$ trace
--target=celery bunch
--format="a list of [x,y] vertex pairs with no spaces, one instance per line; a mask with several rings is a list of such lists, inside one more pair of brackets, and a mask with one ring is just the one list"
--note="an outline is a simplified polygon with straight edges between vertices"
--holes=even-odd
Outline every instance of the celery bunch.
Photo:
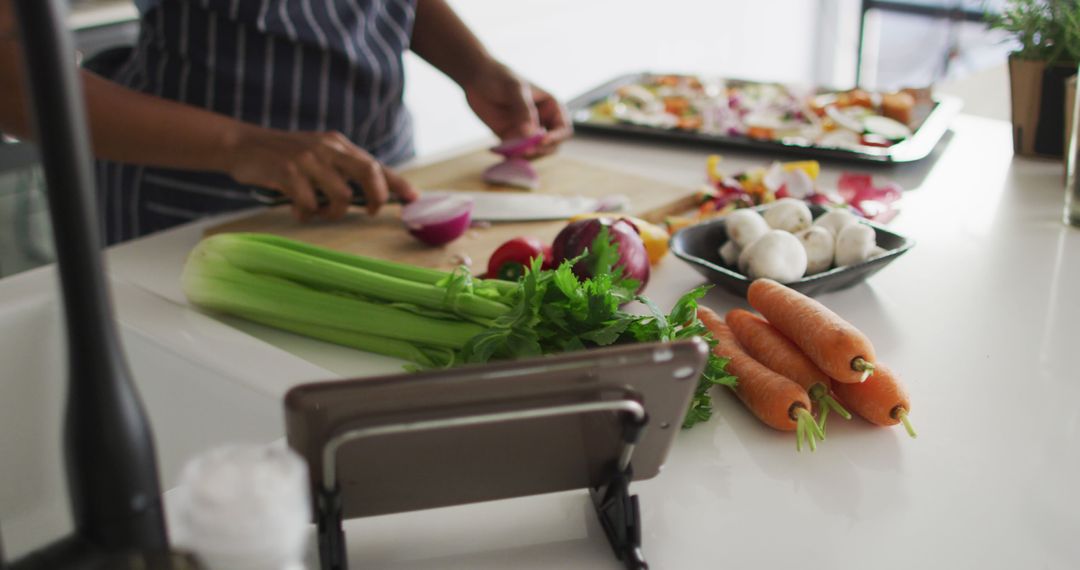
[[183,271],[183,288],[190,301],[199,306],[346,346],[408,360],[422,367],[448,367],[460,362],[460,351],[469,339],[483,331],[490,322],[509,311],[514,291],[514,284],[491,281],[474,281],[458,275],[336,252],[270,235],[237,233],[216,235],[203,240],[191,253]]
[[[542,270],[538,259],[518,283],[473,278],[464,268],[450,273],[342,253],[266,234],[222,234],[205,239],[192,251],[183,272],[184,290],[190,301],[198,306],[334,343],[407,360],[422,368],[447,367],[462,363],[509,359],[633,342],[667,341],[694,336],[710,337],[696,317],[697,300],[706,292],[704,287],[687,293],[667,315],[645,298],[634,295],[637,283],[623,279],[615,266],[619,254],[604,231],[593,242],[595,277],[580,281],[570,269],[582,258],[566,261],[555,270]],[[733,384],[735,379],[723,371],[727,361],[712,355],[684,422],[686,428],[711,416],[710,387],[715,384]],[[648,316],[626,313],[621,306],[635,299],[650,309]]]

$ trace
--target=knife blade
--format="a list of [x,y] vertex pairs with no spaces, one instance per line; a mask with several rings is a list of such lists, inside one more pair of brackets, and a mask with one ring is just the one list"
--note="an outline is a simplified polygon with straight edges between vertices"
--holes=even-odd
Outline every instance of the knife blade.
[[[598,211],[603,205],[599,199],[576,195],[497,191],[480,192],[445,190],[427,190],[422,195],[450,194],[470,198],[473,202],[472,219],[477,221],[500,222],[517,222],[528,221],[561,220],[580,214]],[[261,203],[273,206],[286,204],[290,202],[288,198],[274,191],[261,189],[252,189],[252,197]],[[366,206],[366,197],[354,188],[354,196],[350,203],[359,206]],[[328,199],[320,193],[318,197],[320,206],[325,205]],[[400,197],[392,196],[390,203],[401,203]]]
[[500,222],[513,222],[555,220],[564,220],[575,215],[597,211],[601,205],[598,199],[583,196],[500,191],[482,192],[452,191],[425,191],[425,195],[449,194],[468,198],[473,201],[472,219],[477,221]]

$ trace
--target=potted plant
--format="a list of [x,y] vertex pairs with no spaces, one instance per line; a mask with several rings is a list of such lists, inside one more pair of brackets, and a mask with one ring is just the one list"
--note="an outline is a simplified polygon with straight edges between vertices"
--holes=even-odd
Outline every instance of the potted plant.
[[989,17],[990,28],[1003,30],[1013,36],[1020,45],[1009,57],[1014,151],[1018,154],[1057,157],[1064,156],[1065,136],[1066,81],[1077,73],[1077,65],[1080,60],[1080,0],[1009,0],[1002,12]]

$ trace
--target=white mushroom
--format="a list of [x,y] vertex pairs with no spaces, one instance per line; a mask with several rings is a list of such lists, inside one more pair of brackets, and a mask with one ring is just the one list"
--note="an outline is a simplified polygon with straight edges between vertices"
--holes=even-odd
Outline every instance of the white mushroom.
[[719,253],[724,263],[729,266],[736,266],[741,250],[733,240],[728,240],[719,249]]
[[879,246],[875,246],[871,251],[870,260],[881,256],[889,251]]
[[737,259],[737,268],[740,273],[744,275],[748,275],[748,266],[750,258],[749,252],[750,248],[749,246],[746,248],[741,249],[740,253]]
[[835,258],[836,266],[841,267],[865,261],[871,257],[875,245],[875,232],[870,226],[860,223],[846,225],[837,236]]
[[813,220],[812,214],[804,201],[793,198],[783,198],[773,203],[764,213],[764,219],[770,228],[795,233],[809,227]]
[[820,226],[813,226],[796,234],[806,251],[807,259],[806,275],[811,275],[828,270],[833,264],[835,249],[835,238],[829,230]]
[[799,239],[792,234],[782,230],[771,230],[748,247],[740,255],[739,264],[746,276],[752,279],[767,278],[783,283],[794,281],[802,277],[807,269],[807,254]]
[[753,209],[739,209],[725,216],[725,226],[728,236],[740,249],[744,249],[768,231],[769,227],[764,218]]
[[840,231],[847,225],[858,222],[858,218],[847,209],[832,209],[814,220],[813,225],[823,227],[829,230],[834,236],[838,236]]

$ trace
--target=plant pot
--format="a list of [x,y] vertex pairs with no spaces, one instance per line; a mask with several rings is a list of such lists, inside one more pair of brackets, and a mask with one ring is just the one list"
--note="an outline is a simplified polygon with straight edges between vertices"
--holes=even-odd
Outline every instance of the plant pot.
[[1011,54],[1009,61],[1014,153],[1022,155],[1063,158],[1065,148],[1065,82],[1077,73],[1077,65],[1073,63],[1059,63],[1048,65],[1045,61],[1020,59]]

